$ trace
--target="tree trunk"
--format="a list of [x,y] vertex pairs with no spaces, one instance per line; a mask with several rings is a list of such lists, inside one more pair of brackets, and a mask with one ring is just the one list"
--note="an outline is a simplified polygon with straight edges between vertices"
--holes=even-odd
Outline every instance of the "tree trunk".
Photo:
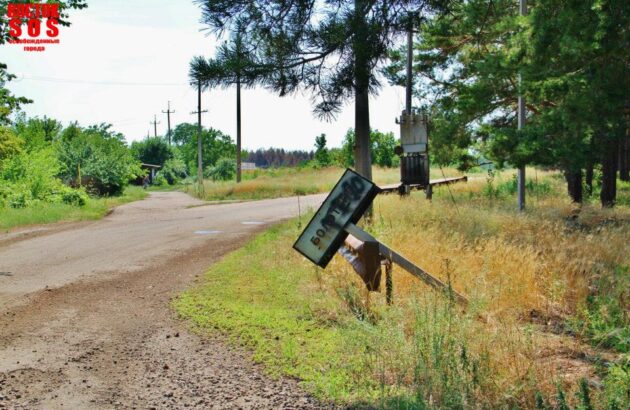
[[630,128],[624,136],[621,141],[619,145],[619,176],[620,180],[625,181],[630,181]]
[[618,147],[619,143],[618,138],[608,137],[604,137],[602,143],[602,184],[600,196],[602,207],[608,208],[615,206],[616,196],[616,186],[618,157]]
[[354,59],[355,95],[355,167],[358,173],[370,180],[372,179],[371,156],[369,105],[369,82],[370,74],[366,40],[367,38],[367,24],[366,19],[365,0],[355,0],[355,5],[356,31],[353,46]]
[[591,196],[593,193],[593,189],[594,167],[594,162],[591,160],[589,160],[585,172],[585,178],[586,192],[587,196]]
[[578,169],[578,170],[565,170],[565,176],[567,183],[568,193],[573,203],[582,203],[583,199],[583,192],[582,181],[583,177],[582,174],[582,170]]
[[355,166],[358,173],[371,180],[372,178],[371,155],[369,108],[368,92],[365,90],[360,92],[358,89],[355,95]]
[[241,165],[242,167],[241,158],[241,88],[240,77],[237,77],[237,100],[236,98],[237,106],[237,131],[236,154],[236,182],[239,183],[241,182]]

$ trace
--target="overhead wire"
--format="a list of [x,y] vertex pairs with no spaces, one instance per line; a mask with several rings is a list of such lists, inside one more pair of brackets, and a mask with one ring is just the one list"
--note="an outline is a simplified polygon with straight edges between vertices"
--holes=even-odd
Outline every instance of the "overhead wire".
[[140,82],[133,82],[110,80],[99,80],[95,81],[89,80],[81,80],[73,79],[38,76],[23,76],[19,80],[44,81],[42,82],[63,83],[82,84],[91,85],[100,85],[123,86],[178,86],[188,86],[189,84],[184,82],[180,83],[162,83]]

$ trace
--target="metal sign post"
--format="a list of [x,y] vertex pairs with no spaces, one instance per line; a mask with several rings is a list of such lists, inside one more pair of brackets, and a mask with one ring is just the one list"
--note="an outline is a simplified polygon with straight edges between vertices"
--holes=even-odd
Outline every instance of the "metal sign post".
[[371,204],[380,191],[380,187],[348,168],[292,247],[316,265],[325,268],[339,248],[343,246],[345,240],[350,235],[360,242],[352,247],[355,252],[377,252],[377,255],[368,255],[362,254],[356,261],[359,267],[357,271],[363,278],[369,290],[378,289],[378,285],[372,282],[376,277],[368,266],[380,263],[380,259],[371,257],[376,256],[393,262],[435,289],[447,292],[456,301],[464,306],[468,303],[467,299],[443,282],[382,243],[368,233],[359,228],[356,224]]
[[378,241],[380,254],[395,263],[430,286],[437,290],[446,291],[459,303],[465,306],[468,304],[467,298],[455,291],[447,284],[443,282],[390,248],[380,242],[371,235],[354,224],[348,224],[345,229],[349,233],[360,240],[365,241]]

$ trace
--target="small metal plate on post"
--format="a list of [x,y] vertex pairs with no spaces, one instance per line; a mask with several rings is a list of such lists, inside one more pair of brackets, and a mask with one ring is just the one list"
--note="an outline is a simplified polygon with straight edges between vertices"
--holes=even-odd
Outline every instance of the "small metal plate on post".
[[348,223],[357,223],[368,208],[380,190],[373,182],[363,177],[351,169],[348,168],[292,247],[315,264],[323,268],[327,266],[337,250],[342,245],[348,234],[344,229]]
[[362,279],[369,291],[380,291],[381,273],[381,262],[382,258],[380,254],[379,243],[375,241],[362,241],[349,234],[342,247],[338,250],[351,265],[355,271]]

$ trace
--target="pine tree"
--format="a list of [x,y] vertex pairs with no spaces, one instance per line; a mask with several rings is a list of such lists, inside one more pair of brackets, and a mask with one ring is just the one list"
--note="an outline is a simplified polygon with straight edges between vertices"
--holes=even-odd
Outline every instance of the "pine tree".
[[367,178],[371,177],[369,95],[376,92],[380,84],[377,79],[377,67],[387,58],[387,49],[391,48],[397,38],[405,32],[408,12],[422,10],[429,12],[438,8],[443,1],[370,1],[366,0],[317,2],[280,0],[247,2],[226,0],[199,0],[203,15],[202,20],[219,34],[226,31],[234,33],[241,27],[248,43],[255,50],[257,62],[264,68],[266,86],[284,96],[301,88],[312,92],[316,114],[328,118],[337,114],[346,101],[354,99],[356,140],[355,149],[355,163],[357,170]]
[[238,23],[230,41],[223,44],[218,48],[215,58],[207,60],[200,56],[193,58],[190,64],[190,71],[189,76],[193,84],[202,84],[202,90],[217,87],[227,87],[235,85],[237,96],[236,106],[237,127],[236,150],[236,179],[237,183],[241,181],[241,152],[242,148],[241,133],[241,86],[252,87],[261,77],[260,69],[253,60],[252,50],[248,48],[244,41],[244,23]]

